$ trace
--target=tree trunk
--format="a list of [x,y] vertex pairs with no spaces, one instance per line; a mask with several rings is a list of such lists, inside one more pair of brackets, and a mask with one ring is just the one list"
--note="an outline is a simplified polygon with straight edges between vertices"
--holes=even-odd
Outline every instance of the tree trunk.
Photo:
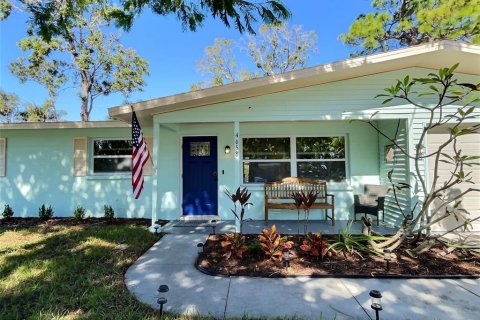
[[89,121],[89,114],[90,116],[89,107],[89,86],[83,79],[82,84],[82,91],[80,96],[81,100],[81,113],[80,115],[83,122]]

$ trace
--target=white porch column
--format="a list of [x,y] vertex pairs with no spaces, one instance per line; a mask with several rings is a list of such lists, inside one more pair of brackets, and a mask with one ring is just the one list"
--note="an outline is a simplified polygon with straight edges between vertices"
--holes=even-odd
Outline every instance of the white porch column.
[[158,204],[158,173],[160,153],[159,143],[160,133],[160,124],[154,122],[153,127],[153,148],[154,152],[153,153],[153,166],[154,164],[152,179],[152,207],[151,220],[152,218],[151,224],[154,225],[157,220]]

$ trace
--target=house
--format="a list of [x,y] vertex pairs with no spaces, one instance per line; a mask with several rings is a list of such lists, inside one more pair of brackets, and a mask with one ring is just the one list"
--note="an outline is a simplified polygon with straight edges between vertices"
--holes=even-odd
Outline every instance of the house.
[[[224,194],[224,189],[233,190],[244,184],[252,193],[252,206],[247,210],[246,218],[263,219],[263,182],[289,176],[299,176],[328,180],[328,192],[335,194],[335,214],[337,220],[352,219],[354,194],[362,192],[364,183],[387,184],[387,172],[395,166],[395,181],[414,182],[413,162],[395,150],[394,162],[385,157],[390,143],[368,125],[350,120],[370,118],[374,113],[378,126],[384,131],[392,135],[400,119],[400,144],[413,151],[427,115],[402,102],[394,100],[384,106],[375,96],[404,76],[419,77],[460,62],[456,74],[462,81],[478,83],[480,73],[480,46],[443,41],[363,57],[355,58],[282,74],[110,108],[109,115],[116,121],[90,122],[0,124],[0,206],[10,204],[18,216],[36,216],[38,207],[43,203],[52,205],[57,216],[70,215],[78,204],[84,206],[89,214],[101,216],[104,204],[112,205],[118,216],[158,219],[202,218],[217,216],[223,219],[232,219],[230,201]],[[130,177],[130,127],[132,106],[136,112],[153,156],[154,170],[150,165],[146,170],[145,187],[140,199],[133,200]],[[385,222],[397,225],[402,219],[390,194],[386,200]],[[474,155],[480,155],[480,134],[475,134],[462,141],[462,147]],[[446,136],[446,127],[428,133],[427,151]],[[414,190],[400,194],[400,204],[408,210],[418,197]],[[471,196],[462,203],[474,215],[480,215],[479,196]],[[271,211],[270,219],[296,219],[296,212]],[[323,219],[323,212],[312,212],[312,219]],[[478,166],[473,176],[480,183],[480,172]],[[427,161],[422,169],[428,177],[429,165]]]

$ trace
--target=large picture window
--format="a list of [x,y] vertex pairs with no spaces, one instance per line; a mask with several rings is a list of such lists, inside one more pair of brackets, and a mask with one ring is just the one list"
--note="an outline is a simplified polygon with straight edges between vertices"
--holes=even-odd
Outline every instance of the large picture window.
[[93,173],[114,173],[131,172],[131,165],[132,145],[131,140],[107,139],[95,139],[93,142]]
[[261,183],[267,181],[275,181],[290,175],[291,167],[291,157],[290,138],[243,138],[243,174],[245,183]]
[[259,183],[275,181],[286,177],[293,176],[324,180],[331,182],[344,182],[346,178],[345,136],[332,136],[330,137],[292,137],[270,138],[243,138],[243,177],[244,183]]
[[297,176],[307,178],[338,182],[343,182],[346,178],[345,136],[335,136],[333,137],[300,137],[296,138],[296,158]]

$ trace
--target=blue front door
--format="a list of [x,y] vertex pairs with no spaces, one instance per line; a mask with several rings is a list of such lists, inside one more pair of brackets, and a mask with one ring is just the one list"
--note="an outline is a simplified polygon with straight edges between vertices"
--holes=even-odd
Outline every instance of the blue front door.
[[217,148],[217,137],[206,136],[204,137],[184,137],[182,145],[183,153],[183,204],[182,202],[183,215],[217,215],[218,203],[218,197]]

